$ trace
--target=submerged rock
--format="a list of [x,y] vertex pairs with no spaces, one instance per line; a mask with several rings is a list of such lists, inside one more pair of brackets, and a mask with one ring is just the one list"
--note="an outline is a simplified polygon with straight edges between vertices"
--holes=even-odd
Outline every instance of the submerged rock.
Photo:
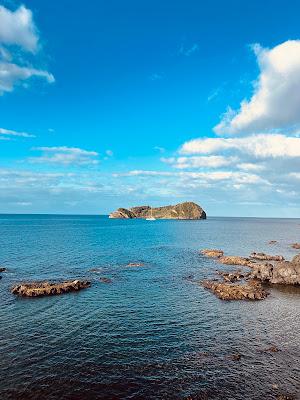
[[201,253],[207,257],[215,258],[222,257],[224,253],[222,250],[216,249],[204,249],[200,251],[202,252]]
[[262,287],[260,283],[255,280],[253,280],[245,284],[232,284],[230,283],[210,281],[203,281],[202,283],[203,287],[210,290],[219,298],[223,300],[262,300],[266,298],[268,294]]
[[145,264],[141,262],[130,262],[132,263],[128,263],[127,266],[130,267],[143,267]]
[[107,277],[101,277],[100,280],[100,282],[105,283],[112,283],[112,279]]
[[250,259],[248,258],[237,256],[224,256],[219,258],[219,262],[223,264],[230,265],[235,265],[248,266],[249,262],[250,264]]
[[2,267],[0,267],[0,272],[6,272],[6,268]]
[[274,244],[279,243],[275,240],[271,240],[270,239],[269,244]]
[[74,291],[78,291],[85,288],[90,287],[90,282],[86,281],[75,280],[73,281],[67,281],[59,283],[41,282],[37,282],[25,283],[18,285],[14,286],[11,290],[12,293],[23,297],[36,297],[41,296],[56,295],[60,294]]
[[269,352],[273,353],[281,351],[275,346],[272,346],[270,347],[262,350],[262,352],[266,353],[264,352]]
[[111,213],[108,218],[118,218],[127,219],[140,218],[144,219],[152,217],[156,219],[179,219],[183,220],[206,219],[206,213],[200,206],[193,202],[184,202],[176,205],[172,205],[154,208],[152,208],[149,206],[141,206],[130,208],[131,209],[120,208],[116,211]]
[[[300,263],[294,262],[295,257],[291,262],[287,261],[279,262],[275,265],[269,264],[258,264],[254,266],[251,275],[251,277],[261,280],[262,282],[266,282],[274,284],[283,284],[300,285]],[[298,261],[299,257],[295,260]]]
[[300,249],[300,243],[294,243],[290,246],[295,249]]
[[270,255],[260,252],[262,253],[258,253],[254,252],[250,254],[250,257],[254,259],[266,261],[268,260],[271,261],[284,261],[284,257],[280,255]]

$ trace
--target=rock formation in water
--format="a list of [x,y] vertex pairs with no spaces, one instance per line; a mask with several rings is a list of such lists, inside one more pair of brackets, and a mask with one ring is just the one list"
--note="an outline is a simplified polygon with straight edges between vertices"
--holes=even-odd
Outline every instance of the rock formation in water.
[[202,251],[201,249],[201,254],[205,255],[207,257],[214,258],[218,258],[223,256],[224,254],[225,253],[221,250],[217,249],[203,249]]
[[86,281],[75,280],[73,281],[67,281],[59,283],[39,282],[24,283],[13,287],[11,290],[12,293],[23,297],[35,297],[52,295],[56,295],[69,292],[76,291],[89,287],[90,287],[90,282]]
[[171,206],[173,205],[168,206],[152,208],[149,206],[141,206],[130,208],[131,209],[120,208],[116,211],[111,213],[108,218],[116,218],[127,219],[140,218],[144,219],[152,217],[156,219],[170,219],[191,220],[206,219],[206,213],[200,206],[193,202],[186,202]]
[[250,257],[257,260],[262,260],[279,261],[284,261],[284,257],[280,255],[270,255],[263,253],[258,253],[255,252],[251,253]]
[[285,261],[279,262],[275,265],[269,264],[259,264],[253,267],[251,276],[260,280],[263,282],[274,284],[279,284],[300,285],[300,267],[299,256],[291,261]]
[[203,281],[202,283],[203,287],[210,290],[219,298],[223,300],[262,300],[267,297],[268,293],[264,290],[259,282],[255,280],[252,280],[244,284],[234,284],[222,282],[210,281]]
[[228,265],[233,265],[250,266],[248,265],[252,262],[248,258],[237,256],[223,256],[218,259],[218,260],[220,263]]

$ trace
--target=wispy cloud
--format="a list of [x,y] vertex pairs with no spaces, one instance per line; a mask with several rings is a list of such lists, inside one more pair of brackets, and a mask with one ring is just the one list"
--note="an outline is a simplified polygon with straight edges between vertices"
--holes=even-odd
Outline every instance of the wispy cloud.
[[14,131],[15,130],[10,130],[2,128],[0,128],[0,140],[10,140],[15,137],[33,138],[36,136],[30,133]]
[[195,43],[190,46],[186,46],[182,44],[179,49],[178,53],[179,55],[183,55],[188,57],[195,53],[199,51],[199,45],[196,43]]
[[73,165],[78,165],[76,166],[85,165],[95,165],[99,163],[98,156],[100,154],[94,151],[90,151],[79,148],[71,147],[62,146],[58,147],[37,147],[32,150],[43,152],[41,156],[32,157],[28,158],[28,162],[35,164],[57,164],[66,166]]

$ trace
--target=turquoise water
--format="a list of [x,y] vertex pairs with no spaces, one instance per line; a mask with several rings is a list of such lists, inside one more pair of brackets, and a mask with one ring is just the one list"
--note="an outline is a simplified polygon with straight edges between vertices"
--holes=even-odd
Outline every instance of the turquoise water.
[[[0,219],[0,264],[8,269],[0,281],[0,399],[275,399],[281,393],[288,393],[298,397],[300,392],[300,288],[272,288],[270,297],[261,302],[222,302],[209,292],[185,278],[191,274],[196,279],[215,277],[215,270],[222,268],[213,260],[204,258],[198,251],[203,248],[221,248],[229,255],[246,255],[255,250],[291,257],[297,253],[289,244],[300,240],[300,220],[229,218],[211,218],[201,221],[172,221],[110,220],[106,217],[88,216],[60,216],[2,215]],[[92,283],[92,287],[77,293],[33,299],[16,298],[8,290],[14,283],[26,280],[62,280],[76,278],[89,279]],[[276,345],[280,350],[276,353],[265,353],[260,350]],[[126,266],[131,262],[144,262],[144,267],[134,268]],[[103,284],[99,279],[103,276],[111,278],[112,284]],[[242,354],[240,362],[232,360],[232,354]],[[279,240],[277,245],[268,245],[269,240]],[[100,268],[98,273],[89,272],[93,268]]]

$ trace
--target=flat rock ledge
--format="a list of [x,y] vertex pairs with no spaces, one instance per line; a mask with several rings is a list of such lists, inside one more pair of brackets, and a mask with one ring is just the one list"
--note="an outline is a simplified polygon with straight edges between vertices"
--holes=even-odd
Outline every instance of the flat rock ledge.
[[222,282],[210,281],[203,281],[202,284],[203,287],[212,291],[219,299],[224,300],[263,300],[268,296],[268,292],[264,290],[259,282],[255,280],[252,280],[244,284],[234,284]]
[[264,253],[260,253],[254,252],[250,254],[250,257],[253,259],[264,261],[284,261],[284,257],[280,255],[269,255]]
[[86,281],[75,280],[73,281],[68,281],[57,283],[43,282],[39,282],[23,283],[19,285],[14,286],[11,290],[13,294],[23,297],[35,297],[55,295],[63,294],[64,293],[78,291],[82,289],[90,287],[90,282]]
[[197,204],[193,202],[184,202],[179,204],[160,207],[152,208],[149,206],[139,206],[128,209],[124,208],[120,208],[110,214],[108,218],[117,219],[133,219],[137,218],[144,219],[150,218],[152,217],[156,219],[170,219],[189,220],[193,220],[206,219],[206,214],[204,210]]

